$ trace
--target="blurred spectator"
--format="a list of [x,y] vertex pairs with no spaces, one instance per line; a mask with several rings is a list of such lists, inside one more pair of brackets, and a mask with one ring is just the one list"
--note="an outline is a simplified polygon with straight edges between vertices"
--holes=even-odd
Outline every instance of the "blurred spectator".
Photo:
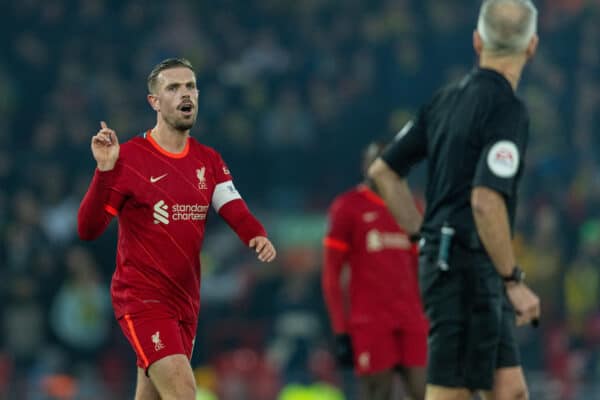
[[[314,255],[320,244],[295,241],[321,230],[325,207],[333,196],[358,180],[356,153],[374,138],[390,138],[443,81],[473,67],[462,60],[475,59],[469,40],[476,11],[471,0],[344,0],[259,0],[255,2],[210,0],[158,2],[102,0],[25,0],[1,4],[3,45],[0,49],[0,254],[3,339],[0,360],[0,398],[49,398],[41,389],[73,381],[73,396],[96,391],[104,398],[132,398],[132,378],[122,367],[134,362],[115,334],[106,285],[114,269],[116,229],[94,244],[80,244],[74,236],[75,212],[90,179],[89,139],[104,119],[126,140],[155,124],[147,101],[139,94],[149,67],[167,56],[183,56],[191,59],[198,71],[201,117],[194,136],[223,152],[247,200],[258,205],[275,230],[275,241],[289,245],[289,253],[276,268],[256,269],[227,238],[205,243],[205,303],[197,336],[206,338],[195,352],[194,363],[211,366],[219,357],[234,359],[239,347],[253,352],[260,366],[264,357],[278,362],[273,385],[292,379],[337,381],[326,368],[314,369],[315,360],[323,360],[324,320]],[[519,330],[525,364],[533,376],[532,398],[589,399],[600,397],[599,319],[600,311],[600,212],[600,112],[600,0],[545,0],[539,1],[541,42],[538,55],[524,76],[520,91],[531,112],[531,135],[520,199],[522,203],[517,235],[518,259],[535,289],[541,293],[544,315],[539,331]],[[81,361],[84,372],[78,375],[67,367],[73,359]],[[426,177],[423,172],[414,183],[422,189]]]
[[519,235],[517,241],[516,254],[518,261],[526,274],[527,281],[540,297],[544,299],[542,306],[545,311],[551,312],[562,304],[557,303],[559,299],[554,295],[561,290],[560,283],[556,278],[561,270],[563,260],[562,250],[559,244],[559,216],[556,209],[550,205],[546,204],[539,207],[529,221],[533,220],[531,238],[525,239]]
[[597,312],[600,299],[600,269],[598,263],[600,259],[600,220],[590,220],[583,225],[580,230],[580,245],[578,253],[566,273],[565,280],[565,299],[569,332],[579,341],[583,338],[584,330],[588,322]]
[[312,118],[309,113],[305,110],[301,100],[300,95],[296,89],[290,87],[286,87],[277,95],[277,99],[275,107],[266,113],[264,123],[265,145],[269,147],[274,151],[296,151],[303,150],[311,146],[314,142],[316,138],[313,129]]
[[2,300],[4,304],[2,319],[3,345],[10,350],[16,368],[29,368],[35,361],[41,349],[46,343],[46,337],[44,316],[38,293],[39,282],[35,282],[31,277],[21,275],[13,277],[6,286],[7,296]]
[[97,270],[91,254],[85,249],[81,247],[72,247],[66,255],[65,262],[69,275],[59,290],[52,304],[50,322],[53,330],[63,345],[72,350],[77,359],[89,361],[94,360],[94,355],[106,342],[112,320],[108,288],[100,282]]
[[278,280],[270,296],[271,303],[269,312],[272,316],[272,322],[271,333],[267,351],[269,359],[282,370],[284,382],[309,383],[313,378],[310,373],[309,367],[312,352],[318,350],[318,345],[322,342],[327,325],[323,315],[324,305],[319,293],[320,287],[320,279],[315,267],[317,264],[316,251],[307,249],[287,250],[281,257],[285,266],[283,277]]

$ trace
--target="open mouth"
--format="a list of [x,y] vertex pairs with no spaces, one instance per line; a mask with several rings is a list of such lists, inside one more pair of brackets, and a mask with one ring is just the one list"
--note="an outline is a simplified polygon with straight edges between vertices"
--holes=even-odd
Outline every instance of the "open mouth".
[[192,112],[194,107],[192,103],[185,103],[179,106],[179,110],[187,114]]

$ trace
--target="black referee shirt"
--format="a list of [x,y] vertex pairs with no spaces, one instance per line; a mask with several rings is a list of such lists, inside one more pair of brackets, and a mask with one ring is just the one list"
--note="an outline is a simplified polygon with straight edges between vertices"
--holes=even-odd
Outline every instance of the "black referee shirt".
[[517,197],[517,186],[523,171],[523,164],[528,138],[529,121],[526,107],[516,96],[509,82],[500,74],[492,70],[477,68],[461,80],[438,91],[430,102],[422,106],[415,118],[404,127],[381,155],[388,165],[401,176],[406,176],[413,165],[426,158],[428,162],[428,179],[426,193],[427,206],[421,233],[427,239],[436,239],[444,222],[448,223],[456,229],[456,238],[466,244],[479,243],[470,202],[472,188],[476,186],[485,186],[502,194],[506,201],[511,227],[513,227]]

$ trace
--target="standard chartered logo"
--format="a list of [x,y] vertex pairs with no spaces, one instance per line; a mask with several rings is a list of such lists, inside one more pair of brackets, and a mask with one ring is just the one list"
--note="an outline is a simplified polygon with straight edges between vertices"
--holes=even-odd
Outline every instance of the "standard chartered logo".
[[377,252],[386,249],[401,249],[408,250],[412,245],[409,239],[405,234],[394,232],[381,232],[376,229],[372,229],[366,233],[366,247],[368,252]]
[[169,220],[168,205],[165,204],[164,200],[160,200],[153,207],[154,211],[153,215],[154,219],[154,224],[158,224],[161,223],[165,224],[169,224]]
[[163,199],[153,205],[153,211],[154,223],[157,224],[161,223],[166,225],[171,221],[196,221],[205,219],[209,206],[200,204],[175,204],[170,207],[170,214],[169,211],[169,207]]

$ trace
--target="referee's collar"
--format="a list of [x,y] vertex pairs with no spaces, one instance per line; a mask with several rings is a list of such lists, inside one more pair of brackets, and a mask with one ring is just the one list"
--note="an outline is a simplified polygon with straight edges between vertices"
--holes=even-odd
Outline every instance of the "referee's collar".
[[480,73],[484,76],[489,77],[494,80],[503,85],[512,92],[514,92],[513,88],[511,84],[506,77],[497,71],[489,68],[476,67],[475,70],[476,73]]

